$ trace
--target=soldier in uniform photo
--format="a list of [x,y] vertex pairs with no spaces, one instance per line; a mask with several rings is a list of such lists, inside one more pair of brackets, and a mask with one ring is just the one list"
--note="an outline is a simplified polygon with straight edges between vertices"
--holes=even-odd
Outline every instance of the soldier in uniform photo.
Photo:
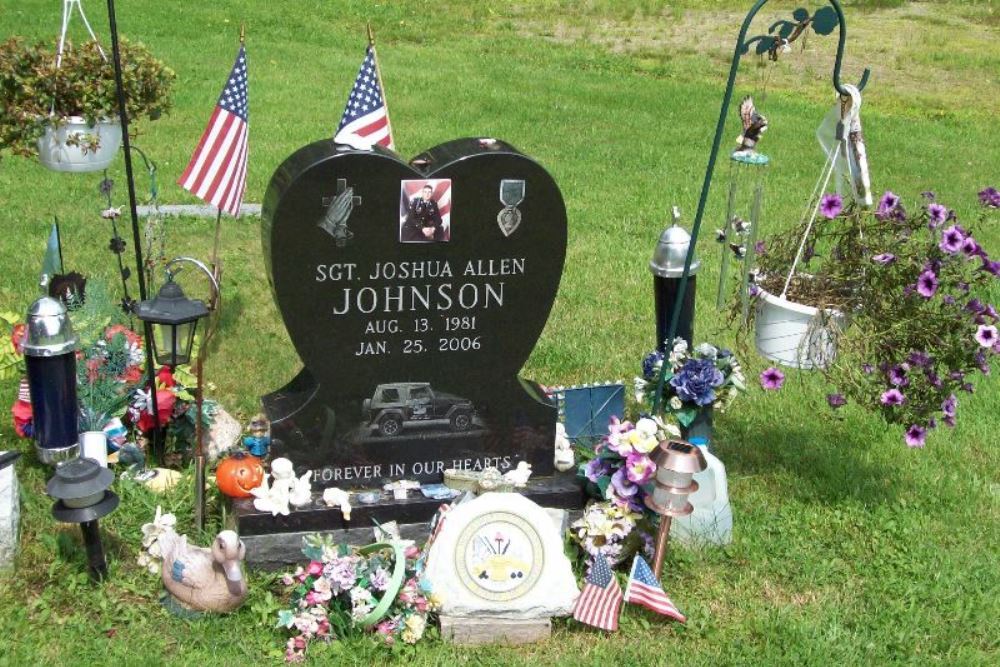
[[442,219],[437,202],[432,197],[434,188],[428,183],[409,202],[406,218],[401,228],[400,237],[401,242],[417,242],[424,243],[446,241]]

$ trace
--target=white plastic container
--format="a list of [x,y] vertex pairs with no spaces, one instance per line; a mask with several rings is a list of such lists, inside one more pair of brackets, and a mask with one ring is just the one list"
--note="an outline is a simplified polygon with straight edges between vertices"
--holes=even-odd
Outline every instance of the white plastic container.
[[847,322],[842,312],[828,309],[821,313],[819,309],[790,301],[761,290],[758,295],[755,329],[756,348],[761,355],[782,365],[803,369],[823,368],[833,361],[836,354],[836,342],[830,328],[842,329]]
[[79,434],[80,457],[93,459],[103,467],[108,468],[107,436],[104,431],[88,431]]
[[[102,120],[91,127],[83,117],[71,116],[64,119],[64,123],[57,127],[48,126],[44,135],[38,139],[38,148],[39,158],[43,165],[52,170],[63,172],[89,172],[102,170],[109,166],[116,156],[122,141],[121,127],[118,121]],[[84,150],[82,146],[67,145],[66,141],[75,135],[95,135],[100,138],[97,150]]]
[[670,536],[684,543],[696,546],[705,545],[726,545],[732,541],[733,518],[729,501],[726,472],[723,463],[714,455],[708,451],[707,444],[704,440],[696,438],[700,442],[692,442],[700,447],[708,464],[704,471],[694,474],[694,479],[700,487],[688,498],[695,510],[687,516],[673,518]]

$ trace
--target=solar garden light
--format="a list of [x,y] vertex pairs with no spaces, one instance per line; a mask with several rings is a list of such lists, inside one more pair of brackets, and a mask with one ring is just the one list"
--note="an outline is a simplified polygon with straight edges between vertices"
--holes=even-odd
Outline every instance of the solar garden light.
[[86,549],[89,570],[92,578],[102,581],[107,575],[107,564],[99,529],[98,520],[114,511],[119,503],[119,497],[110,489],[115,474],[94,460],[87,458],[77,458],[60,464],[56,467],[55,476],[47,482],[46,493],[57,500],[52,507],[52,516],[59,522],[80,524]]
[[[663,352],[672,347],[672,341],[664,340],[668,334],[671,316],[678,298],[679,287],[683,273],[686,257],[692,238],[685,229],[679,225],[680,215],[679,207],[673,206],[673,224],[662,232],[649,265],[650,271],[653,275],[656,321],[657,349]],[[693,258],[690,268],[688,282],[685,291],[676,330],[676,337],[682,338],[692,345],[695,301],[696,274],[700,266],[700,260]]]
[[24,351],[33,417],[36,452],[43,463],[55,465],[60,462],[75,458],[79,455],[77,385],[75,348],[78,340],[73,331],[65,306],[59,299],[42,296],[29,307],[26,320],[27,330],[24,346]]
[[200,531],[204,526],[204,514],[205,460],[203,448],[203,371],[210,340],[218,323],[222,305],[221,292],[217,275],[201,261],[188,257],[178,257],[166,263],[167,279],[154,299],[141,302],[136,309],[137,317],[153,326],[154,355],[158,363],[172,367],[190,362],[195,332],[199,320],[209,315],[210,307],[200,300],[187,299],[181,288],[173,279],[180,271],[179,266],[189,264],[206,276],[211,288],[211,310],[215,313],[200,343],[195,364],[195,374],[197,379],[195,433],[195,525]]
[[694,474],[707,468],[707,462],[700,448],[685,441],[671,440],[661,442],[651,456],[656,468],[653,492],[645,497],[645,505],[661,517],[657,538],[654,562],[654,573],[658,579],[661,575],[671,524],[673,517],[689,515],[693,510],[693,506],[688,501],[688,496],[698,489],[698,484],[692,479]]

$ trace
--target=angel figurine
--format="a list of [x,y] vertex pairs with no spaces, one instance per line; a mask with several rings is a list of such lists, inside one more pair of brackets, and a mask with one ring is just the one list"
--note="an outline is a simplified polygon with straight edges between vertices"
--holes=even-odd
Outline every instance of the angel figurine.
[[270,512],[275,516],[279,514],[286,516],[290,513],[289,505],[291,492],[293,488],[299,480],[296,479],[291,461],[286,458],[277,458],[272,461],[270,474],[266,476],[260,486],[251,490],[251,493],[254,497],[254,507],[260,512]]

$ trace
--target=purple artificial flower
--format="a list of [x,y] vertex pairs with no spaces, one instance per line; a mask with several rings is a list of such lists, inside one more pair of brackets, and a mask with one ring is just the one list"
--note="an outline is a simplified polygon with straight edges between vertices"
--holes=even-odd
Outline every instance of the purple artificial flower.
[[947,207],[935,202],[928,204],[927,210],[929,218],[929,227],[932,229],[936,228],[945,222],[948,217],[948,211]]
[[882,405],[889,406],[898,406],[904,404],[906,400],[905,396],[896,388],[891,388],[881,394],[880,401]]
[[976,342],[981,346],[985,348],[992,348],[998,341],[998,331],[996,326],[992,325],[978,325],[975,337]]
[[965,239],[965,235],[962,230],[958,225],[952,225],[944,230],[941,241],[939,243],[939,248],[943,251],[950,254],[955,254],[960,250]]
[[759,286],[754,283],[750,283],[748,288],[748,292],[750,297],[754,297],[758,296],[761,290]]
[[832,194],[828,193],[823,196],[820,203],[820,211],[825,218],[832,219],[838,216],[841,212],[843,208],[843,202],[842,197],[838,194]]
[[827,402],[831,408],[836,409],[845,405],[846,405],[847,401],[843,394],[837,393],[832,393],[827,395]]
[[882,218],[889,216],[899,204],[899,197],[895,194],[887,190],[882,196],[879,202],[876,215]]
[[639,487],[632,483],[628,478],[625,468],[621,468],[612,475],[611,484],[616,494],[623,500],[630,500],[630,497],[635,495],[639,492]]
[[906,361],[912,366],[922,368],[930,366],[932,362],[931,357],[926,352],[913,350]]
[[664,358],[664,353],[658,350],[656,350],[646,355],[642,362],[642,369],[644,378],[649,379],[653,379],[657,371],[657,367],[661,364]]
[[754,248],[757,255],[765,255],[767,251],[766,248],[766,244],[764,240],[759,240],[755,242]]
[[915,424],[912,424],[907,430],[904,437],[905,442],[908,447],[915,448],[919,448],[925,446],[926,433],[926,429]]
[[597,483],[599,479],[607,475],[610,471],[610,466],[606,460],[599,458],[594,458],[587,463],[584,468],[584,473],[588,480],[593,483]]
[[917,281],[916,290],[920,295],[926,299],[933,297],[937,290],[938,286],[938,279],[936,275],[933,271],[925,271],[920,274]]
[[708,359],[689,359],[671,379],[670,384],[675,390],[678,397],[685,402],[693,402],[699,406],[711,405],[716,399],[715,389],[721,386],[725,381],[725,377],[712,360]]
[[952,417],[956,416],[958,401],[957,396],[952,394],[942,402],[941,409],[945,416]]
[[766,390],[780,390],[785,380],[785,376],[782,371],[774,367],[770,367],[761,372],[759,377],[762,388]]
[[887,372],[888,379],[891,384],[897,387],[906,387],[909,383],[909,379],[906,372],[910,369],[906,363],[901,365],[894,366]]
[[893,263],[896,259],[895,255],[888,253],[882,253],[872,257],[872,261],[879,264],[886,265]]
[[960,389],[965,392],[970,394],[974,393],[974,386],[970,383],[967,382],[962,385]]
[[628,457],[625,467],[628,480],[638,485],[644,484],[652,478],[656,470],[656,466],[648,455],[641,454],[633,454]]
[[384,567],[379,567],[370,575],[370,582],[373,588],[379,591],[384,591],[388,588],[390,581],[390,576],[388,571]]
[[1000,208],[1000,193],[995,187],[988,187],[978,193],[979,199],[982,205],[991,208]]

